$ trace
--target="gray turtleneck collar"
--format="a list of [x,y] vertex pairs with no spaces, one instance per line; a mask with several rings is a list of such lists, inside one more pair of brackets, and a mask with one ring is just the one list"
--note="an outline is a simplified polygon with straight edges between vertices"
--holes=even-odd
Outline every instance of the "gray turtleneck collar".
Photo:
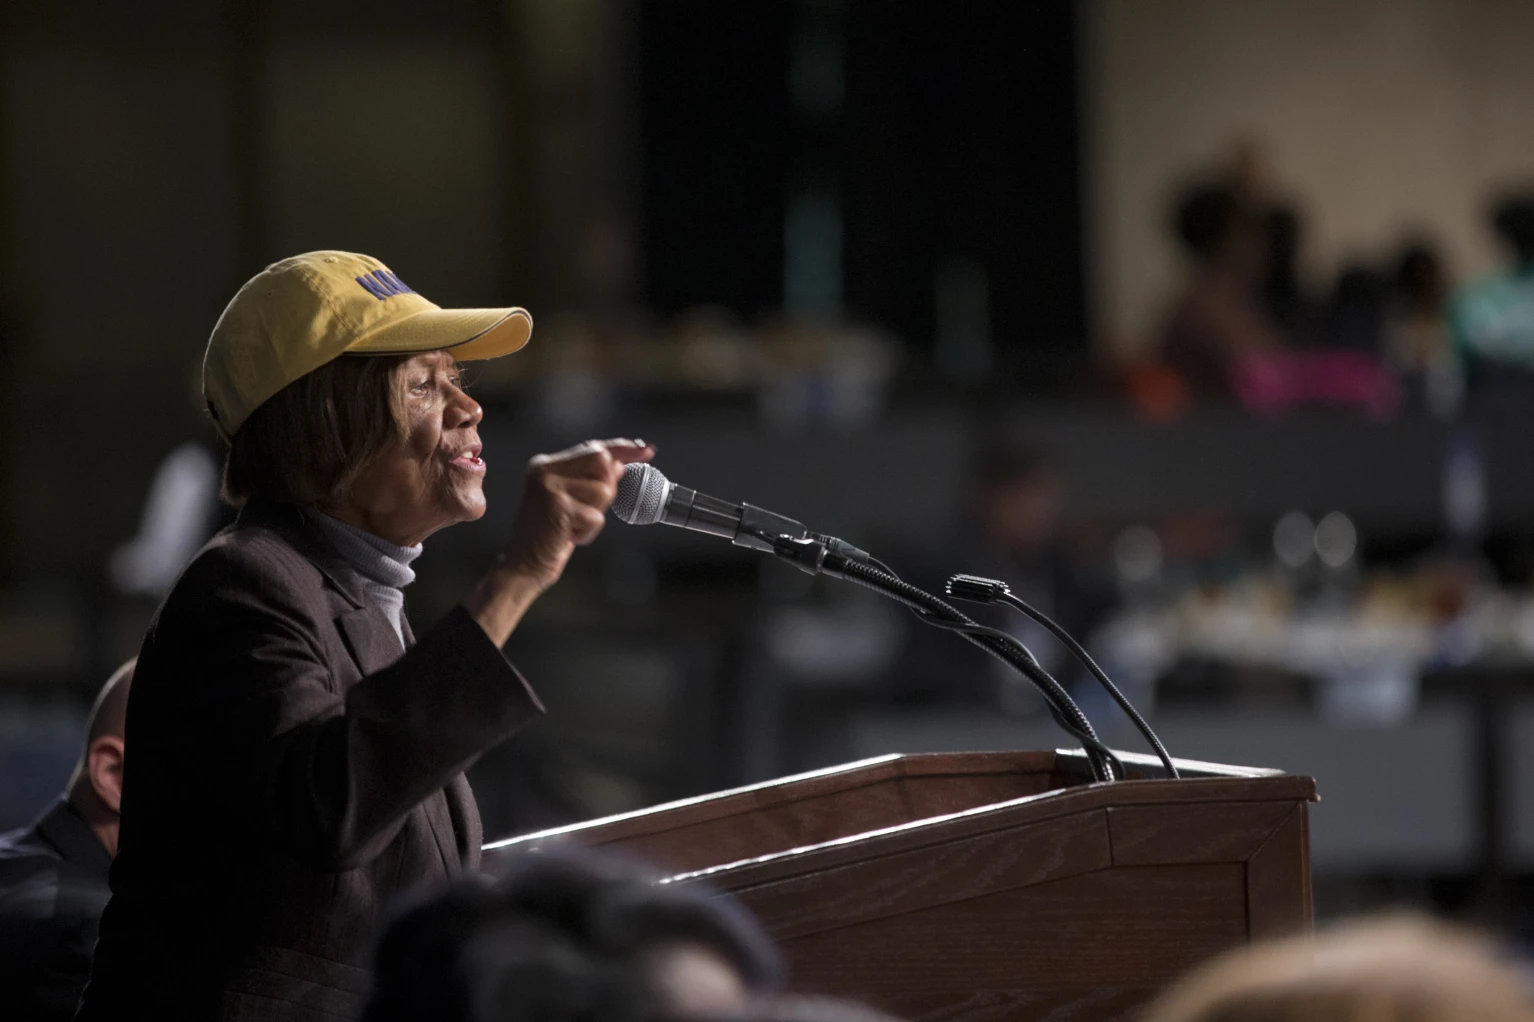
[[414,580],[415,574],[410,565],[422,552],[422,546],[402,547],[327,515],[311,511],[310,516],[326,535],[342,556],[361,577],[364,588],[385,614],[403,645],[404,587]]

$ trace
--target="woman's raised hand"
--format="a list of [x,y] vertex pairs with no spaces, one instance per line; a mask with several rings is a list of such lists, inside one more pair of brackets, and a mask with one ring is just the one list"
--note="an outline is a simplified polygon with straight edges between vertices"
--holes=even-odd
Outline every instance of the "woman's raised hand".
[[603,529],[605,513],[615,497],[617,484],[627,464],[651,460],[656,450],[638,440],[612,439],[584,443],[557,453],[536,456],[529,462],[524,492],[504,552],[464,605],[498,646],[504,643],[532,601],[559,578],[576,546],[589,544]]
[[615,497],[617,484],[627,464],[651,460],[655,448],[637,440],[613,439],[587,442],[554,454],[534,456],[528,464],[526,485],[506,549],[507,565],[551,585],[558,579],[575,547],[589,544],[603,529],[606,512]]

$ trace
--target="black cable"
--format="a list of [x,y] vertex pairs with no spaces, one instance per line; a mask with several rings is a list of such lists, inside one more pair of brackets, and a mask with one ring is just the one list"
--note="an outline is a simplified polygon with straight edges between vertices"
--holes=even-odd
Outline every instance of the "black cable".
[[1148,723],[1081,645],[1061,626],[1046,615],[1010,592],[997,595],[998,600],[1028,616],[1044,627],[1070,650],[1112,697],[1133,723],[1161,761],[1169,778],[1175,779],[1180,777],[1171,757]]
[[[1004,631],[977,624],[969,625],[943,620],[927,612],[911,608],[916,617],[926,624],[957,633],[973,642],[972,636],[984,636],[1007,645],[1026,659],[1031,669],[1026,670],[1009,657],[1003,657],[994,649],[987,645],[975,644],[1040,685],[1033,675],[1034,670],[1048,678],[1051,685],[1062,687],[1056,679],[1045,671],[1028,648]],[[1062,716],[1060,709],[1046,696],[1046,705],[1057,724],[1081,742],[1085,748],[1089,746],[1102,755],[1113,765],[1120,779],[1127,777],[1127,771],[1112,749],[1098,739],[1095,735],[1081,732]]]
[[977,623],[937,597],[904,582],[892,568],[867,553],[833,537],[813,533],[799,539],[788,536],[774,536],[752,529],[752,535],[771,543],[777,555],[816,575],[823,572],[852,581],[906,605],[922,622],[955,631],[965,639],[1024,675],[1042,692],[1054,720],[1081,743],[1096,780],[1109,781],[1128,775],[1113,751],[1098,739],[1089,721],[1060,683],[1045,671],[1027,647],[1010,634]]
[[916,611],[924,622],[955,631],[968,641],[1022,673],[1044,694],[1058,723],[1082,743],[1095,779],[1102,781],[1115,780],[1115,766],[1120,777],[1124,776],[1123,766],[1097,736],[1089,721],[1062,686],[1043,669],[1021,643],[1007,633],[980,625],[940,599],[901,580],[898,576],[868,564],[829,553],[824,559],[823,570],[890,597]]
[[[1036,657],[1021,640],[1004,631],[974,624],[968,625],[946,621],[919,607],[907,604],[908,609],[923,623],[971,635],[988,635],[1017,649],[1038,672],[1045,674],[1055,686],[1063,688],[1052,676],[1048,676]],[[1083,744],[1084,748],[1093,747],[1112,763],[1121,779],[1128,776],[1125,768],[1112,749],[1097,739],[1095,735],[1081,732],[1069,723],[1055,704],[1046,695],[1046,704],[1056,723]],[[895,580],[903,582],[893,568],[869,554],[867,561]],[[1029,672],[1007,658],[998,657],[1006,663],[1039,685]],[[987,647],[981,647],[994,656],[998,656],[997,652]]]
[[[1042,666],[1035,655],[1020,639],[1002,630],[982,626],[977,623],[965,625],[940,619],[921,607],[907,604],[907,609],[915,616],[924,623],[957,631],[966,631],[972,634],[987,634],[992,637],[1010,644],[1022,652],[1033,666],[1043,671]],[[870,556],[867,560],[885,574],[899,582],[905,583],[894,570],[883,562]]]

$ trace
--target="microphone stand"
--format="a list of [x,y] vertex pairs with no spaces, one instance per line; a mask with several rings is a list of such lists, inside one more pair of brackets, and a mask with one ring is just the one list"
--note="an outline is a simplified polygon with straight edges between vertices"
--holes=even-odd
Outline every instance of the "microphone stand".
[[1116,702],[1160,759],[1169,779],[1177,779],[1180,775],[1171,757],[1148,723],[1082,646],[1061,626],[1042,612],[1013,594],[1005,581],[964,574],[949,578],[946,588],[947,594],[956,598],[989,604],[1002,603],[1034,620],[1064,644]]
[[925,623],[954,632],[1025,676],[1041,691],[1056,722],[1081,743],[1095,781],[1107,782],[1126,777],[1125,768],[1112,751],[1099,739],[1089,720],[1062,686],[1042,668],[1024,645],[1006,632],[980,625],[941,599],[899,579],[894,573],[875,566],[867,554],[834,537],[775,535],[743,523],[742,528],[764,544],[766,549],[810,574],[826,574],[867,588],[907,606]]

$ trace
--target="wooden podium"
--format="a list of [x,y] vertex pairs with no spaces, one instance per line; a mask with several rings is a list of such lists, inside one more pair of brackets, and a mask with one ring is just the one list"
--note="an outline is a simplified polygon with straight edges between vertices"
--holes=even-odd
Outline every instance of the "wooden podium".
[[1314,779],[1265,770],[1177,761],[1184,779],[1167,781],[1153,758],[1123,755],[1132,780],[1094,785],[1079,751],[886,756],[489,844],[485,862],[518,850],[565,841],[624,850],[671,871],[676,882],[702,881],[731,893],[756,913],[784,950],[794,991],[854,997],[910,1020],[1126,1020],[1163,986],[1212,954],[1251,940],[1303,931],[1312,920],[1306,803],[1315,800]]

